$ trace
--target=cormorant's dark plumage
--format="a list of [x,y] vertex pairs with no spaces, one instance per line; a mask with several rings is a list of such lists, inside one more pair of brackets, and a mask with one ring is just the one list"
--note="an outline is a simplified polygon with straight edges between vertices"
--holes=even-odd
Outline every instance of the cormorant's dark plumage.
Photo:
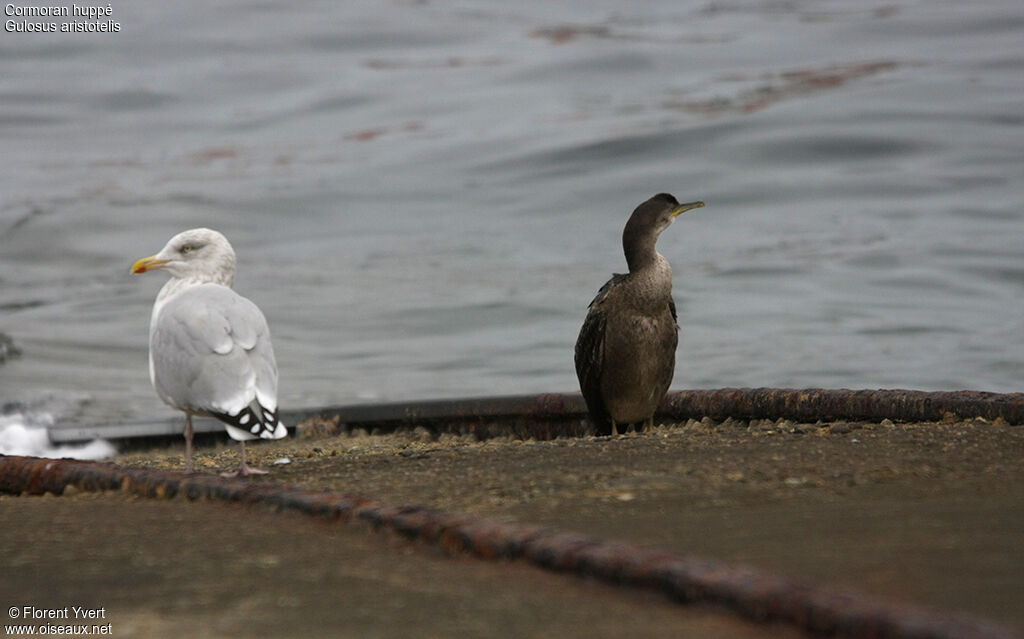
[[672,277],[670,264],[656,251],[656,242],[662,231],[682,212],[705,205],[701,202],[681,204],[671,194],[663,193],[651,198],[636,208],[623,230],[623,247],[629,269],[629,274],[615,274],[600,290],[590,305],[575,348],[575,362],[582,393],[599,434],[616,433],[617,425],[641,422],[652,426],[654,413],[668,389],[673,377],[678,336],[676,309],[671,295]]

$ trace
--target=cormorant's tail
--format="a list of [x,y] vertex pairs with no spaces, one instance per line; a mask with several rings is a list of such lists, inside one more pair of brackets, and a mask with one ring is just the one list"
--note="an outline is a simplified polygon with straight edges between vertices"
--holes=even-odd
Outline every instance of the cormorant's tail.
[[612,432],[612,419],[603,402],[600,397],[589,396],[585,392],[584,396],[590,417],[595,427],[595,435],[610,435]]

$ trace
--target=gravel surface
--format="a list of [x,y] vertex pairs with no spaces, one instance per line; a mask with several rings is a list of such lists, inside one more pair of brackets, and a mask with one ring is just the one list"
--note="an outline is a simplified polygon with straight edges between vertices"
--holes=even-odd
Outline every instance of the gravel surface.
[[[250,447],[250,461],[272,471],[264,481],[373,496],[393,505],[417,504],[569,530],[733,562],[946,611],[984,616],[1023,632],[1024,556],[1024,428],[980,420],[906,424],[705,421],[659,427],[650,433],[542,441],[431,434],[425,428],[383,435],[360,433],[286,439]],[[70,498],[0,498],[5,521],[1,565],[19,568],[0,588],[4,603],[16,596],[70,600],[83,593],[116,607],[122,623],[138,623],[139,636],[188,633],[195,636],[272,635],[287,628],[334,636],[406,636],[412,627],[422,636],[679,636],[730,637],[788,636],[782,629],[758,627],[700,607],[679,607],[655,595],[632,593],[523,566],[444,558],[433,550],[372,533],[360,524],[343,526],[217,504],[165,503],[80,494]],[[123,454],[117,464],[182,469],[181,445]],[[195,457],[197,470],[210,473],[237,466],[236,445],[200,445]]]

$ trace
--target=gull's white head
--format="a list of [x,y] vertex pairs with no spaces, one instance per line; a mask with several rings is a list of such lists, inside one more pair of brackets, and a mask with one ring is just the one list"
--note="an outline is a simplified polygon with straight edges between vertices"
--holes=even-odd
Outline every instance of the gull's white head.
[[206,228],[198,228],[185,231],[173,237],[159,253],[136,261],[131,268],[131,273],[144,273],[150,270],[162,269],[167,271],[176,279],[187,280],[197,283],[215,283],[231,287],[234,278],[236,258],[235,253],[227,239],[219,232]]

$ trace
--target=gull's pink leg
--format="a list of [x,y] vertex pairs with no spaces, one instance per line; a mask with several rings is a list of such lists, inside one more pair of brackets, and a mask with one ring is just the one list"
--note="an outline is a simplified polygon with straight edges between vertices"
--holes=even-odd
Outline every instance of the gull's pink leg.
[[256,474],[268,474],[268,471],[261,469],[248,466],[246,462],[246,452],[245,441],[240,441],[241,453],[241,462],[238,471],[221,473],[221,476],[226,477],[233,477],[246,476]]
[[186,472],[193,473],[192,460],[193,427],[190,413],[186,413],[185,444],[185,454]]

